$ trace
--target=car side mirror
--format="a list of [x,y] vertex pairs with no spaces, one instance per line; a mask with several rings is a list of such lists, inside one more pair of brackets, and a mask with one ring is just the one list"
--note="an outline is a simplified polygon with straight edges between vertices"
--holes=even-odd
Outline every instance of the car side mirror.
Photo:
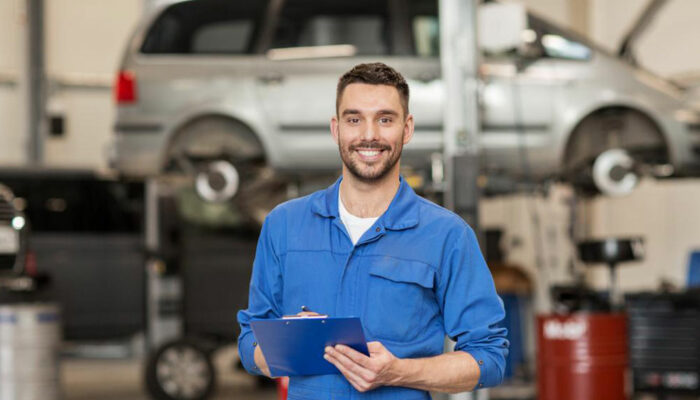
[[486,3],[479,7],[477,20],[478,22],[478,42],[480,49],[486,53],[495,54],[510,52],[519,48],[523,41],[522,35],[527,26],[527,14],[525,8],[522,4],[510,3]]

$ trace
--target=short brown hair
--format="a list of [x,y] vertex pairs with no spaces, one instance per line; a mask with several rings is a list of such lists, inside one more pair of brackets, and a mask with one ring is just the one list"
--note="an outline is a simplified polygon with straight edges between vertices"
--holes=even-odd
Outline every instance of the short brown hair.
[[336,114],[338,111],[341,97],[345,89],[349,84],[356,83],[361,83],[375,85],[387,85],[396,88],[399,94],[401,103],[404,113],[404,117],[408,115],[409,91],[408,85],[401,74],[389,66],[383,63],[378,62],[374,63],[358,64],[339,78],[336,94]]

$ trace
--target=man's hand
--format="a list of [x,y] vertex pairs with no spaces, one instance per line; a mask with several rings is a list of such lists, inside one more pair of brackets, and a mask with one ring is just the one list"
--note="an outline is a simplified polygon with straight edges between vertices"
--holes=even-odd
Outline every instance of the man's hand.
[[369,357],[347,346],[341,345],[337,345],[333,347],[326,347],[324,357],[328,361],[338,368],[355,389],[361,392],[365,392],[381,386],[391,385],[399,381],[400,376],[398,366],[400,359],[397,358],[380,343],[375,341],[367,343],[368,349],[370,354]]
[[268,376],[266,377],[271,377],[271,374],[269,368],[262,352],[260,346],[256,346],[254,350],[254,361],[256,365],[263,375]]

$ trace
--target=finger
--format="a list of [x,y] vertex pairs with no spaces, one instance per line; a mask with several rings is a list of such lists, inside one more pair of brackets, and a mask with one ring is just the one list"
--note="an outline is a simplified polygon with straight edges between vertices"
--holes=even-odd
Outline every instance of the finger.
[[347,357],[356,363],[366,368],[370,367],[370,362],[371,362],[370,358],[363,354],[347,346],[343,345],[336,345],[334,348],[339,352]]
[[355,373],[351,371],[345,366],[336,358],[329,354],[325,354],[324,358],[336,367],[351,384],[356,389],[361,392],[369,389],[369,383],[365,381],[359,376]]
[[345,368],[361,378],[365,381],[372,381],[377,376],[374,372],[370,370],[365,368],[352,360],[352,359],[348,357],[342,352],[331,349],[325,354],[328,354],[338,361]]
[[300,317],[307,316],[318,316],[322,315],[316,312],[308,311],[303,311],[296,314],[296,315]]
[[376,353],[380,352],[385,349],[385,348],[382,343],[377,341],[372,341],[374,342],[368,342],[367,345],[368,349],[370,353]]

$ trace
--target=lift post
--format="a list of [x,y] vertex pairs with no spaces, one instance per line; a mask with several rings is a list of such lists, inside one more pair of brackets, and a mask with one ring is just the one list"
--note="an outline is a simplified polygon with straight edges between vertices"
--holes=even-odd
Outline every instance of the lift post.
[[440,27],[441,67],[445,87],[444,140],[444,159],[446,163],[447,188],[446,193],[446,206],[461,216],[476,230],[478,226],[478,213],[477,202],[479,192],[477,182],[479,171],[479,133],[478,82],[479,52],[477,46],[477,12],[478,0],[440,0]]
[[169,194],[167,182],[163,182],[157,178],[149,178],[145,183],[145,221],[144,225],[145,243],[147,254],[145,266],[146,282],[146,337],[147,351],[150,352],[166,341],[181,337],[182,331],[181,305],[183,292],[181,279],[179,274],[168,274],[166,261],[162,255],[161,227],[163,214],[161,208],[162,199]]
[[[440,0],[439,7],[441,61],[442,75],[445,89],[444,122],[444,155],[446,179],[445,205],[463,218],[478,233],[478,208],[479,188],[477,182],[479,171],[479,132],[478,81],[479,53],[477,43],[477,9],[479,0]],[[451,400],[464,399],[488,399],[488,392],[483,390],[475,393],[452,394],[447,397]],[[454,350],[454,343],[446,338],[446,351]]]

